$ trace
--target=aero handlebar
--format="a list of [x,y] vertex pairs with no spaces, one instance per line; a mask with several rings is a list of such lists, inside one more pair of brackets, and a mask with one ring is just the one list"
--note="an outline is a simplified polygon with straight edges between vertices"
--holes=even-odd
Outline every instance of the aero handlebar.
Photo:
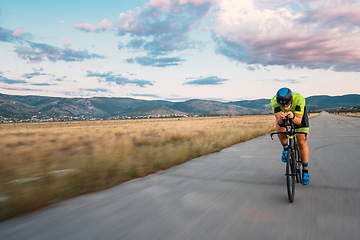
[[273,140],[273,135],[278,134],[283,134],[291,136],[293,136],[297,134],[309,134],[305,132],[295,132],[295,128],[294,124],[289,118],[285,118],[284,120],[285,124],[284,122],[284,128],[285,126],[286,130],[285,132],[274,132],[270,134],[271,139]]

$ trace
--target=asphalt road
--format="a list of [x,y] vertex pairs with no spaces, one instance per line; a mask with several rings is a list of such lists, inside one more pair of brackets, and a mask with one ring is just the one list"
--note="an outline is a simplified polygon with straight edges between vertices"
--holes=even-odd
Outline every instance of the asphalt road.
[[277,139],[272,141],[268,135],[243,143],[235,145],[220,152],[198,158],[176,167],[148,177],[123,184],[101,192],[83,196],[57,204],[35,213],[0,223],[0,239],[52,240],[61,239],[80,239],[173,240],[270,239],[320,239],[334,239],[351,240],[360,239],[360,118],[343,117],[324,114],[310,120],[311,128],[309,143],[311,152],[310,169],[311,182],[309,186],[297,185],[294,204],[289,203],[287,197],[284,172],[286,166],[280,161],[281,147]]

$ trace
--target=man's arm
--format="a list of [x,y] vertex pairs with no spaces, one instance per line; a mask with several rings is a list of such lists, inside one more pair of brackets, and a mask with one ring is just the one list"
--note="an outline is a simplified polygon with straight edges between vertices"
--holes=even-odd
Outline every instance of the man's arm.
[[293,112],[278,112],[280,113],[276,113],[275,116],[277,124],[281,126],[284,125],[284,121],[283,120],[287,117],[296,125],[300,125],[302,121],[303,114],[298,113],[294,114]]

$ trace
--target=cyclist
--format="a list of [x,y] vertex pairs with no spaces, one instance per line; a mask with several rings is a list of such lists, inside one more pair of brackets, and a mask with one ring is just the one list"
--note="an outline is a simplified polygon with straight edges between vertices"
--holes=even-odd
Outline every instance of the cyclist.
[[[295,125],[295,132],[303,132],[306,134],[295,134],[299,145],[299,151],[300,157],[302,161],[303,172],[302,177],[302,184],[307,186],[310,182],[310,177],[308,171],[309,152],[309,148],[307,142],[308,135],[309,131],[309,124],[308,117],[306,109],[305,98],[300,94],[296,92],[292,92],[289,88],[282,88],[278,90],[276,95],[270,100],[270,104],[274,113],[276,120],[276,126],[278,132],[285,132],[284,121],[286,117],[290,119]],[[289,153],[288,148],[288,139],[286,135],[278,134],[278,137],[283,147],[283,151],[281,159],[285,164]]]

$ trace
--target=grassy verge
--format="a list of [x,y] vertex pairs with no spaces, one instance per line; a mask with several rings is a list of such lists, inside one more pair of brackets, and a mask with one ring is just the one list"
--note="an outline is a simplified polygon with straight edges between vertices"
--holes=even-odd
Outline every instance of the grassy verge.
[[347,116],[357,117],[360,118],[360,112],[356,112],[350,113],[351,112],[347,113],[337,113],[338,115]]
[[173,166],[184,162],[196,157],[220,150],[231,145],[263,135],[274,129],[274,117],[270,115],[260,116],[222,117],[196,118],[133,120],[101,121],[73,122],[0,124],[0,220],[38,209],[57,201],[90,192],[101,190],[132,179],[144,176]]

